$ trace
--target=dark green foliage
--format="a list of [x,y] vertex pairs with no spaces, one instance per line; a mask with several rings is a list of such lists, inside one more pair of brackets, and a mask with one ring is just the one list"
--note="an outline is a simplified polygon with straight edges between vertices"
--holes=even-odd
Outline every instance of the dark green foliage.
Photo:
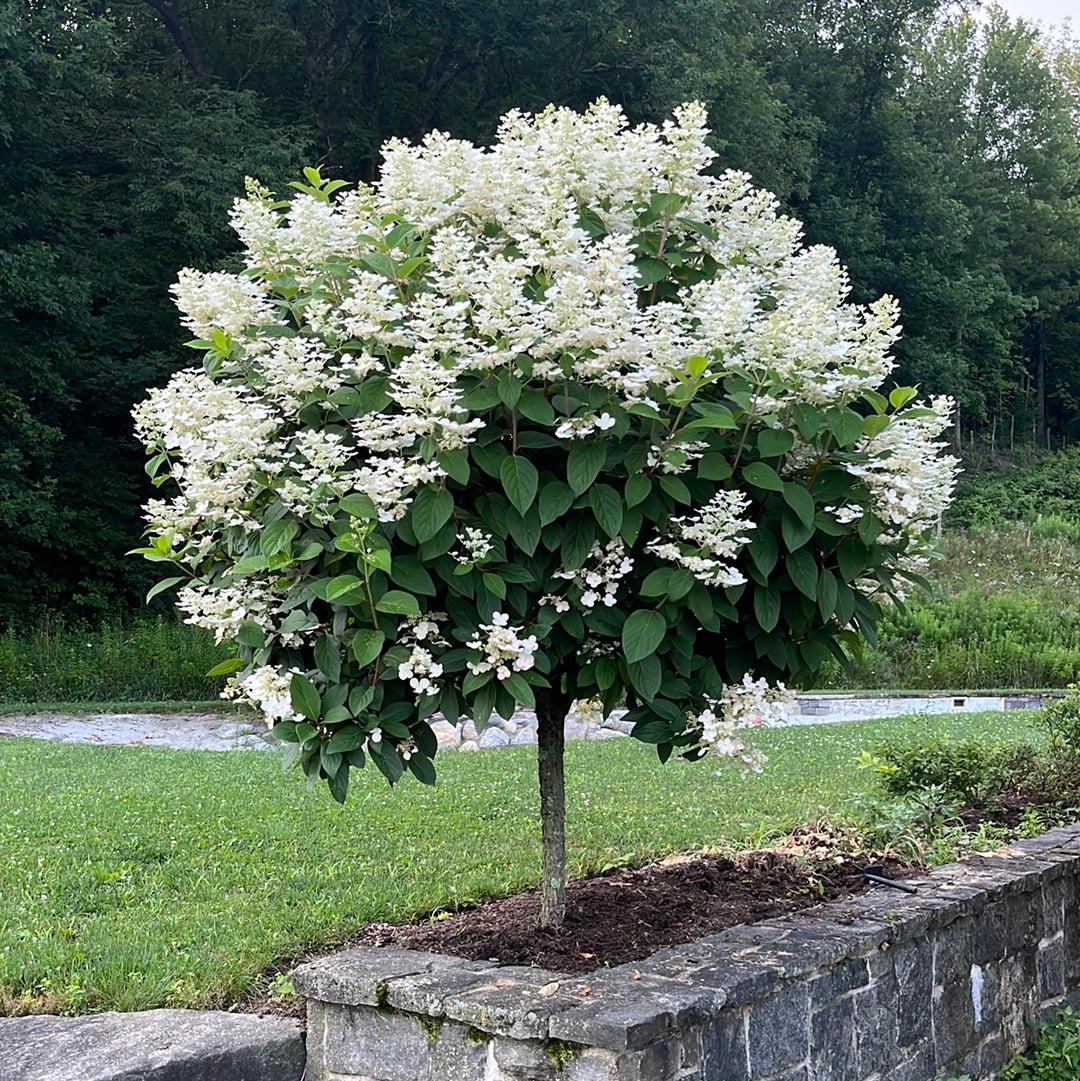
[[954,740],[944,735],[928,739],[885,740],[874,752],[875,764],[882,785],[888,793],[899,796],[917,795],[933,788],[947,801],[970,807],[994,806],[1003,790],[1031,777],[1037,753],[1032,744],[999,742],[983,740]]
[[969,528],[985,524],[997,524],[1017,521],[1036,523],[1048,517],[1069,522],[1062,529],[1080,536],[1080,447],[1073,447],[1058,452],[1041,454],[1023,468],[1010,466],[1000,473],[983,469],[961,479],[953,504],[946,513],[946,523],[955,528]]
[[18,703],[209,700],[218,698],[224,680],[205,676],[208,671],[232,653],[224,647],[216,647],[209,632],[177,623],[174,618],[143,618],[135,620],[80,623],[52,617],[20,632],[10,628],[0,636],[0,704]]

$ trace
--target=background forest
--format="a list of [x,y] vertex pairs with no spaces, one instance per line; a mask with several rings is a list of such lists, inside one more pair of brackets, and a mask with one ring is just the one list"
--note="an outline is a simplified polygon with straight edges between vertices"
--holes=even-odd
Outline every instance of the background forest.
[[594,0],[409,0],[0,0],[0,453],[0,627],[18,625],[50,612],[98,618],[136,610],[156,570],[121,554],[138,542],[147,483],[131,429],[130,406],[188,360],[168,289],[181,266],[228,266],[234,247],[225,212],[248,174],[281,191],[306,163],[347,180],[374,178],[381,143],[393,135],[415,140],[432,127],[485,142],[503,111],[559,103],[581,108],[601,94],[622,104],[632,121],[661,120],[686,98],[706,101],[721,166],[746,170],[806,224],[807,240],[836,246],[860,302],[889,291],[901,301],[905,330],[897,379],[959,400],[958,443],[1062,447],[1080,435],[1080,44],[1063,33],[1047,35],[996,10],[969,11],[933,0]]

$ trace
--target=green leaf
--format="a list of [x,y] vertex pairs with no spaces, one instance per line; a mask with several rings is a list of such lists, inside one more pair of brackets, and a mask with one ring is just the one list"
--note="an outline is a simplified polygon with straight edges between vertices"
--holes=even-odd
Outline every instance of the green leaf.
[[634,690],[646,701],[651,701],[659,691],[662,681],[663,672],[659,658],[654,655],[650,655],[637,662],[627,664],[626,668],[629,681]]
[[407,761],[406,765],[415,778],[423,784],[433,786],[436,781],[436,772],[432,761],[425,754],[414,752]]
[[665,280],[671,272],[671,267],[663,260],[650,257],[645,257],[637,260],[635,266],[638,276],[638,288],[644,288]]
[[454,509],[454,498],[447,489],[426,486],[417,493],[411,507],[411,522],[417,541],[423,543],[435,537],[450,518]]
[[204,675],[209,678],[231,674],[245,667],[246,662],[240,657],[235,657],[224,660],[213,667]]
[[384,740],[373,744],[369,742],[368,747],[372,759],[391,785],[396,784],[404,772],[404,766],[402,760],[394,747],[389,745]]
[[377,509],[370,497],[362,493],[352,493],[342,498],[338,504],[338,509],[352,517],[363,519],[373,519],[378,517]]
[[814,555],[804,547],[787,555],[785,561],[787,572],[796,588],[805,596],[815,602],[817,598],[818,568]]
[[748,464],[742,471],[746,481],[756,488],[783,492],[783,483],[774,468],[761,461]]
[[794,445],[794,435],[789,430],[765,429],[759,435],[757,439],[758,450],[762,457],[777,457],[791,450]]
[[573,503],[575,497],[569,486],[561,481],[556,480],[546,483],[540,493],[539,506],[539,514],[541,525],[547,525],[555,521],[568,511]]
[[871,415],[864,419],[862,425],[862,431],[865,436],[872,438],[878,435],[886,429],[890,423],[889,417],[881,415]]
[[178,584],[187,580],[183,575],[162,580],[155,584],[148,592],[145,599],[147,603],[154,597]]
[[607,449],[605,444],[589,440],[578,440],[573,443],[567,458],[567,479],[573,494],[579,495],[586,491],[593,482],[606,462]]
[[781,534],[789,551],[795,551],[807,543],[814,534],[815,528],[813,522],[806,525],[790,508],[784,507],[781,518]]
[[792,419],[803,440],[809,442],[816,436],[824,420],[823,416],[819,410],[807,404],[801,403],[794,406],[792,410]]
[[262,627],[252,621],[245,621],[240,627],[236,635],[237,641],[242,645],[255,649],[261,648],[265,643],[265,633]]
[[779,591],[771,587],[755,587],[753,601],[755,616],[759,625],[764,631],[769,632],[775,628],[779,620],[781,605],[781,600]]
[[232,569],[230,576],[234,578],[243,577],[267,569],[269,564],[266,557],[260,555],[246,557],[239,560]]
[[342,761],[328,780],[328,785],[332,798],[339,804],[344,804],[347,798],[350,773],[350,767]]
[[314,649],[314,657],[316,665],[321,673],[326,676],[329,683],[335,684],[339,681],[341,673],[341,655],[340,644],[337,638],[331,635],[323,634],[317,639]]
[[419,605],[414,595],[398,590],[389,590],[379,598],[375,605],[377,611],[398,615],[419,616],[420,611]]
[[837,582],[831,571],[823,569],[820,574],[817,586],[817,597],[818,607],[822,620],[829,621],[836,609],[838,591]]
[[673,734],[670,724],[664,721],[653,719],[644,719],[634,724],[630,735],[635,739],[647,744],[658,744],[666,742],[672,738]]
[[830,410],[827,418],[830,429],[839,447],[844,448],[853,444],[861,437],[863,428],[863,418],[849,408],[841,410]]
[[595,526],[590,518],[574,517],[566,525],[560,550],[563,569],[569,571],[575,570],[582,566],[595,540]]
[[671,578],[675,568],[662,568],[652,572],[646,577],[639,590],[639,595],[643,597],[655,597],[666,596]]
[[325,599],[330,603],[353,604],[366,596],[364,581],[352,573],[335,577],[327,584]]
[[619,534],[623,518],[623,502],[615,489],[605,484],[600,484],[592,487],[589,491],[589,500],[595,517],[602,530],[608,537],[613,538]]
[[436,589],[434,583],[429,573],[415,556],[409,555],[403,555],[394,560],[390,575],[391,579],[395,584],[412,593],[427,596],[436,596]]
[[553,407],[543,392],[537,389],[528,388],[522,392],[518,405],[519,412],[530,420],[549,428],[554,424],[555,416]]
[[500,401],[511,411],[515,408],[520,398],[522,390],[522,381],[508,368],[504,368],[499,374],[497,382],[497,389]]
[[663,640],[667,631],[667,622],[659,612],[648,610],[639,610],[632,613],[624,623],[621,636],[623,652],[628,663],[633,663],[653,655]]
[[642,473],[636,473],[628,478],[624,491],[627,506],[632,508],[647,498],[652,489],[652,481],[648,476]]
[[795,513],[801,522],[807,526],[813,526],[815,513],[815,502],[813,496],[804,486],[794,482],[788,482],[783,484],[783,497],[785,502]]
[[503,459],[500,468],[500,480],[507,497],[520,515],[524,516],[535,499],[539,481],[539,475],[534,465],[526,458],[520,455],[510,455]]
[[505,599],[506,595],[506,585],[500,577],[492,573],[483,573],[482,576],[483,585],[488,591],[501,600]]
[[847,537],[839,546],[837,550],[837,562],[842,577],[845,582],[850,582],[864,575],[869,567],[869,554],[865,545],[857,537]]
[[367,738],[366,732],[361,728],[355,725],[350,725],[334,733],[326,745],[326,753],[344,754],[363,746]]
[[733,473],[731,466],[723,454],[716,452],[711,452],[704,455],[697,464],[697,475],[705,480],[722,481],[728,479]]
[[279,552],[289,552],[292,542],[299,532],[299,524],[292,520],[278,520],[265,526],[259,536],[259,545],[260,553],[268,559]]
[[468,485],[471,473],[467,452],[461,449],[442,451],[437,457],[437,462],[448,476],[462,486]]
[[747,550],[753,562],[763,576],[768,577],[776,565],[779,555],[778,546],[775,534],[771,528],[759,527],[751,532],[751,543],[747,546]]
[[894,410],[900,410],[917,396],[919,390],[914,387],[905,387],[897,386],[889,393],[889,403]]
[[871,390],[866,390],[863,395],[865,401],[880,415],[885,413],[889,404],[886,398],[878,392]]
[[290,682],[290,700],[293,709],[302,716],[312,721],[318,721],[321,711],[321,700],[317,690],[308,678],[299,673],[294,673]]
[[535,708],[535,698],[533,690],[529,683],[519,674],[515,672],[500,682],[513,696],[517,703],[530,709]]
[[692,497],[688,488],[680,478],[670,475],[661,475],[659,479],[660,487],[672,498],[679,502],[689,505],[692,501]]

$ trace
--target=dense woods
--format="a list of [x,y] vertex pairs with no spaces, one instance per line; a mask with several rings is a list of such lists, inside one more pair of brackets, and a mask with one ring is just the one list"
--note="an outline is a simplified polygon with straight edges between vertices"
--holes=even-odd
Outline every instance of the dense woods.
[[168,290],[180,266],[227,267],[235,249],[225,214],[248,174],[281,191],[306,163],[349,181],[375,177],[381,143],[392,136],[417,139],[433,127],[485,142],[503,111],[559,103],[581,108],[601,94],[622,105],[632,121],[661,121],[680,100],[706,102],[721,166],[746,170],[806,224],[807,241],[834,245],[849,268],[856,301],[891,292],[901,301],[905,330],[897,379],[958,398],[960,439],[1059,446],[1080,437],[1080,44],[1063,33],[1037,30],[996,10],[968,11],[933,0],[608,0],[578,6],[559,0],[219,0],[0,0],[0,497],[0,626],[52,609],[89,616],[137,606],[154,570],[121,554],[138,543],[147,483],[131,429],[130,406],[191,360]]

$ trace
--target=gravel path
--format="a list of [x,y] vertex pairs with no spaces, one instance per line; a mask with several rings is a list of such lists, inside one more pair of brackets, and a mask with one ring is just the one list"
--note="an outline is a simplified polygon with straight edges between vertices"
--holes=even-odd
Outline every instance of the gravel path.
[[[180,714],[170,713],[75,715],[44,713],[28,716],[0,716],[0,737],[37,738],[65,742],[207,750],[264,749],[269,747],[262,724],[225,713]],[[817,694],[800,696],[785,723],[794,725],[847,722],[915,713],[930,715],[1041,708],[1043,696],[1038,694],[959,696],[936,695],[923,697],[879,695]],[[491,727],[478,737],[469,721],[453,726],[441,721],[434,725],[441,748],[473,749],[534,741],[535,717],[524,712],[506,723],[493,716]],[[580,724],[572,717],[566,733],[572,738],[605,738],[622,734],[629,725],[620,725],[618,713],[602,726]]]
[[37,738],[63,742],[109,745],[164,747],[221,751],[237,749],[264,749],[270,746],[260,733],[258,725],[221,713],[187,714],[130,714],[68,715],[47,713],[28,716],[0,716],[0,736]]

